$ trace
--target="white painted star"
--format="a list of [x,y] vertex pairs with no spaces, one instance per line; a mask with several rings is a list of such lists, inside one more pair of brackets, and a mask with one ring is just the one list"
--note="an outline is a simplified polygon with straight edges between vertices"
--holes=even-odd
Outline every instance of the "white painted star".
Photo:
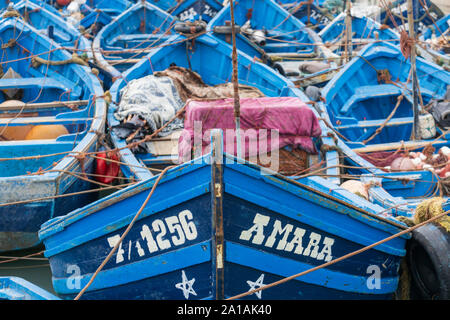
[[[264,274],[261,274],[261,275],[255,282],[248,280],[247,283],[250,287],[251,288],[247,291],[251,291],[262,287],[266,285],[263,283],[264,279]],[[262,290],[255,292],[255,294],[260,300],[262,296]]]
[[195,282],[195,278],[188,280],[187,278],[184,270],[182,270],[182,282],[176,284],[175,287],[183,291],[183,294],[186,299],[188,299],[190,294],[197,296],[195,295],[197,295],[193,288],[193,283]]

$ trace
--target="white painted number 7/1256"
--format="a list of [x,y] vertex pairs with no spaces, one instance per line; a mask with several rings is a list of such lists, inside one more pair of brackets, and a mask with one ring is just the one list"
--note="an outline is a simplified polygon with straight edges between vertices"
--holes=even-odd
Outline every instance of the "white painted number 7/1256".
[[[192,212],[188,210],[184,210],[176,216],[169,216],[163,220],[157,219],[152,222],[150,229],[148,225],[144,224],[140,232],[141,238],[147,244],[147,248],[150,253],[171,248],[171,246],[179,246],[184,244],[186,240],[190,241],[197,238],[198,234],[193,218]],[[122,248],[122,244],[120,244],[116,256],[116,263],[124,262],[124,251]],[[114,247],[118,242],[120,238],[120,235],[115,235],[107,239],[110,247]],[[137,239],[135,247],[138,249],[139,256],[142,257],[145,253]],[[171,236],[170,240],[163,237],[167,234],[167,228]]]

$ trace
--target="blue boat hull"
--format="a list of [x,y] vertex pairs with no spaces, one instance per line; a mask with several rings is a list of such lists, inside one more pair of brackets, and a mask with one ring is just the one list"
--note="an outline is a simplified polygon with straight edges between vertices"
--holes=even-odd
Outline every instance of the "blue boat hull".
[[[98,192],[92,192],[68,196],[70,194],[89,190],[95,188],[95,184],[79,179],[74,178],[69,187],[60,193],[56,192],[52,195],[48,195],[49,199],[45,200],[21,203],[17,204],[3,204],[0,208],[0,235],[1,251],[10,251],[37,246],[41,243],[37,233],[41,225],[45,222],[55,217],[64,215],[80,207],[88,204],[98,199]],[[36,190],[43,186],[38,183],[31,185],[27,190],[27,199],[40,198],[32,192],[40,192]],[[94,172],[94,162],[90,161],[86,166],[85,173],[89,174]],[[24,191],[17,182],[17,192],[23,193]],[[82,172],[74,172],[74,174],[82,174]]]
[[[222,165],[216,160],[222,157],[207,155],[202,162],[190,162],[169,170],[156,188],[152,197],[134,226],[124,239],[118,250],[100,272],[81,299],[221,299],[228,298],[319,265],[388,237],[402,229],[404,225],[363,210],[341,199],[343,190],[321,180],[322,189],[308,185],[314,183],[308,179],[298,182],[278,176],[265,175],[259,166],[234,162],[234,158],[226,155]],[[44,242],[52,270],[54,290],[63,298],[71,299],[84,287],[118,240],[145,199],[155,180],[151,179],[128,188],[60,218],[53,219],[42,226],[40,236]],[[401,237],[329,267],[247,297],[247,299],[389,299],[397,288],[400,262],[405,253],[406,238]],[[372,268],[379,268],[379,283],[372,284]]]
[[[15,44],[3,48],[2,67],[6,70],[11,69],[19,75],[17,79],[1,79],[1,83],[2,121],[0,130],[13,129],[17,132],[35,129],[39,126],[56,125],[63,130],[58,136],[46,137],[4,137],[0,143],[0,173],[0,251],[9,251],[27,248],[40,244],[37,233],[41,224],[51,218],[65,214],[96,199],[96,192],[85,192],[93,187],[91,174],[94,170],[94,159],[89,157],[76,159],[76,155],[97,151],[99,145],[96,131],[101,132],[105,127],[106,105],[102,98],[103,92],[98,81],[87,67],[74,64],[64,64],[57,66],[32,64],[31,56],[36,55],[51,60],[60,61],[70,59],[71,55],[52,40],[42,35],[31,26],[26,24],[19,18],[6,18],[0,24],[0,37],[6,42],[19,32]],[[6,106],[12,99],[4,94],[3,89],[16,88],[20,96],[18,102],[29,103],[28,107],[20,111],[20,106]],[[77,104],[71,108],[62,104],[67,101]],[[35,102],[41,107],[35,107]]]
[[126,61],[129,59],[135,61],[144,57],[153,48],[157,48],[167,41],[172,33],[172,29],[176,19],[159,8],[147,2],[143,3],[139,2],[129,8],[101,29],[94,39],[92,47],[94,54],[95,64],[99,67],[102,72],[104,85],[109,88],[112,82],[122,77],[122,73],[133,66],[134,62]]
[[[413,216],[415,207],[425,198],[436,195],[438,177],[429,171],[385,172],[361,156],[365,153],[370,157],[371,152],[378,151],[393,152],[399,148],[400,141],[407,149],[419,151],[427,144],[431,144],[437,149],[443,146],[448,146],[448,134],[436,126],[436,136],[414,141],[410,140],[413,121],[413,113],[411,93],[403,88],[407,87],[410,91],[411,85],[407,80],[411,69],[409,61],[406,61],[398,47],[388,43],[373,43],[362,49],[360,53],[361,58],[356,58],[346,65],[334,79],[327,84],[322,93],[327,102],[320,104],[330,123],[339,134],[337,145],[345,156],[343,160],[347,173],[353,175],[367,174],[364,181],[376,181],[384,187],[371,186],[370,191],[376,202],[397,214]],[[450,72],[418,57],[417,62],[417,73],[422,97],[424,105],[432,99],[438,99],[443,97],[450,82]],[[376,79],[382,70],[392,79],[385,83]],[[385,125],[382,130],[378,130],[397,106],[396,112]],[[395,179],[395,175],[411,178],[407,183],[399,179]],[[398,102],[397,97],[403,94],[406,98]],[[405,204],[404,208],[399,208],[399,204]]]
[[39,287],[31,283],[24,279],[16,277],[0,277],[0,301],[3,300],[60,300],[59,298]]

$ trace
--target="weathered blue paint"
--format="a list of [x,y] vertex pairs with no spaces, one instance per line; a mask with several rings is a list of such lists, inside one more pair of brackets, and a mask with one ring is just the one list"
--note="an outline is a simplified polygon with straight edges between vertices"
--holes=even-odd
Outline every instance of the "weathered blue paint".
[[175,0],[149,0],[149,2],[157,6],[163,10],[176,17],[181,21],[194,20],[198,20],[201,18],[203,21],[208,22],[223,8],[222,1],[216,0],[186,0],[182,2]]
[[[381,24],[371,18],[362,16],[361,17],[353,16],[351,18],[352,41],[362,41],[364,45],[373,40],[380,41],[386,40],[391,43],[396,43],[391,40],[398,40],[397,43],[399,42],[400,36],[395,30],[388,28],[382,28]],[[335,43],[345,39],[345,13],[341,13],[324,27],[319,33],[319,35],[324,43]],[[358,44],[357,45],[352,45],[354,50]],[[341,42],[343,47],[345,42]],[[339,47],[337,51],[342,51]]]
[[[109,87],[114,80],[121,77],[122,73],[131,67],[136,62],[127,62],[126,59],[133,61],[139,59],[148,54],[151,49],[159,46],[170,37],[176,19],[156,6],[146,2],[138,2],[124,11],[98,32],[93,42],[93,46],[94,58],[98,66],[104,71],[106,76],[104,80],[106,86]],[[118,60],[123,60],[119,64]]]
[[[443,16],[443,12],[430,0],[422,0],[426,7],[425,9],[418,0],[413,0],[413,7],[414,19],[416,20],[415,31],[418,34],[426,31],[427,26],[432,25],[434,21],[440,20]],[[388,8],[393,13],[389,14],[385,7],[378,13],[372,15],[379,15],[379,21],[383,24],[385,24],[392,28],[400,27],[408,22],[407,13],[408,5],[406,0],[397,0],[389,3]]]
[[437,37],[441,36],[442,34],[446,34],[446,32],[450,27],[449,21],[450,17],[450,14],[448,14],[436,21],[432,25],[428,26],[427,30],[422,33],[420,37],[421,39],[426,40],[431,39],[433,35]]
[[[266,63],[292,81],[297,84],[297,80],[307,77],[317,79],[312,82],[324,84],[330,79],[325,75],[332,74],[337,67],[334,58],[329,62],[330,67],[324,70],[310,74],[302,72],[300,66],[309,59],[337,57],[323,45],[322,40],[317,33],[295,17],[281,6],[272,0],[255,1],[251,0],[243,0],[235,3],[234,7],[235,15],[235,25],[242,28],[246,22],[250,20],[250,27],[254,30],[264,31],[264,41],[253,41],[251,36],[242,31],[236,34],[236,47],[250,56]],[[231,19],[230,6],[226,5],[208,24],[206,29],[216,37],[231,43],[231,33],[225,34],[220,31]]]
[[[120,90],[126,86],[131,80],[140,78],[158,71],[164,70],[172,64],[187,68],[191,66],[194,71],[201,75],[204,82],[210,85],[215,85],[231,81],[232,70],[231,57],[232,47],[223,41],[209,35],[204,35],[197,38],[192,42],[192,49],[189,49],[189,60],[186,54],[186,37],[179,35],[174,35],[166,43],[167,45],[153,50],[132,68],[125,72],[122,77],[116,80],[110,89],[113,103],[110,104],[108,112],[108,121],[110,126],[118,125],[118,121],[113,117],[120,99]],[[239,77],[239,83],[253,86],[259,89],[267,96],[297,96],[303,101],[309,100],[303,92],[295,87],[293,83],[263,64],[257,62],[243,52],[238,51]],[[139,159],[126,147],[126,141],[118,139],[112,132],[111,136],[115,147],[120,148],[120,154],[123,162],[128,164],[121,167],[126,177],[133,177],[139,180],[147,179],[154,175],[147,169],[142,167],[140,160],[150,163],[160,163],[173,164],[173,159],[154,156],[150,154],[142,156],[138,155]],[[329,129],[322,123],[323,134],[325,138]],[[333,144],[330,138],[326,143]],[[208,57],[208,63],[204,63],[206,57]]]
[[275,1],[281,5],[291,13],[298,19],[306,25],[312,25],[317,32],[319,32],[325,27],[333,20],[334,16],[329,12],[322,7],[325,1],[314,1],[311,3],[305,3],[301,4],[301,1],[285,0],[277,0]]
[[[371,244],[403,229],[404,225],[388,215],[382,215],[383,208],[366,201],[334,184],[332,179],[326,180],[319,177],[305,177],[298,181],[265,171],[260,167],[221,153],[221,138],[214,132],[213,153],[172,168],[163,177],[144,210],[117,252],[107,264],[84,295],[84,299],[219,299],[250,290],[247,281],[256,282],[264,273],[264,283],[295,273]],[[40,231],[51,266],[55,291],[64,298],[73,298],[88,282],[146,199],[156,179],[148,168],[142,166],[139,156],[124,147],[120,153],[125,175],[138,181],[136,185],[130,186],[64,216],[55,218],[43,224]],[[406,235],[325,270],[321,273],[297,280],[263,293],[262,298],[282,299],[339,298],[389,298],[396,289],[400,259],[405,255]],[[111,89],[112,101],[108,115],[109,126],[117,124],[113,114],[120,99],[120,91],[130,81],[167,68],[173,63],[179,66],[190,67],[200,75],[205,83],[212,85],[227,82],[231,79],[231,47],[221,40],[204,34],[190,43],[186,54],[186,37],[176,36],[169,39],[166,46],[151,51],[148,56],[123,74],[123,78],[116,80]],[[268,96],[296,96],[307,102],[307,97],[288,80],[244,53],[238,51],[239,82],[256,87]],[[316,253],[301,254],[292,241],[294,230],[305,230],[303,243],[305,251],[311,237],[333,242],[330,257]],[[255,218],[259,214],[269,220],[263,232],[264,242],[254,241],[254,233],[246,240],[241,236],[243,231],[251,229]],[[369,264],[380,265],[382,287],[373,291],[367,285]],[[267,241],[275,225],[281,228],[293,228],[285,235],[292,244],[291,250],[284,250],[279,234],[271,246]],[[318,143],[334,144],[325,125],[322,121],[323,136]],[[127,142],[111,135],[114,146],[121,149]],[[337,158],[337,152],[333,151],[325,156],[333,163]],[[144,160],[151,161],[151,155],[145,155]],[[158,157],[153,157],[156,162],[164,160]],[[278,269],[271,267],[276,260]],[[73,273],[74,265],[80,273]],[[257,261],[250,257],[264,258]]]
[[80,50],[79,54],[87,53],[88,49],[90,49],[90,43],[86,38],[81,35],[80,31],[65,21],[63,19],[60,15],[49,8],[49,6],[44,6],[38,1],[21,0],[14,5],[14,9],[20,13],[25,22],[37,29],[40,33],[48,36],[63,47],[72,47]]
[[[0,38],[5,43],[14,38],[17,43],[3,49],[2,67],[5,71],[11,68],[20,75],[21,79],[9,81],[4,78],[0,84],[2,89],[14,88],[21,90],[21,101],[31,103],[36,103],[75,100],[88,100],[87,105],[82,105],[76,110],[66,107],[47,107],[31,110],[25,109],[23,113],[32,112],[31,117],[14,117],[20,109],[2,109],[2,114],[5,118],[0,123],[0,128],[31,125],[54,124],[64,125],[69,133],[55,139],[0,141],[0,187],[2,191],[0,197],[0,251],[6,251],[26,248],[40,244],[36,233],[42,223],[56,216],[65,214],[80,206],[93,201],[95,193],[67,196],[65,195],[92,188],[92,184],[76,177],[86,173],[92,173],[94,169],[94,162],[92,158],[86,158],[83,164],[72,156],[80,152],[91,152],[97,150],[98,137],[96,131],[102,132],[105,124],[106,106],[102,97],[103,91],[97,78],[92,75],[89,68],[74,64],[55,66],[42,65],[38,67],[33,67],[29,56],[41,54],[42,58],[50,60],[68,60],[72,55],[61,48],[58,44],[18,18],[6,18],[0,22]],[[30,174],[51,168],[51,171],[39,174]],[[1,92],[1,102],[8,98]],[[25,157],[45,156],[34,158]]]
[[[260,30],[264,29],[268,31],[266,43],[260,47],[267,53],[279,54],[283,53],[308,54],[314,54],[318,46],[312,44],[315,42],[311,35],[313,32],[306,27],[305,24],[295,18],[275,2],[271,0],[256,1],[248,0],[238,1],[234,6],[235,16],[235,24],[242,27],[249,19],[251,22],[251,28],[255,30]],[[213,32],[215,26],[226,26],[225,21],[230,21],[230,6],[227,5],[214,17],[208,25],[208,30]],[[247,38],[237,33],[236,42],[237,48],[248,54],[256,50],[245,49],[256,46]],[[214,35],[225,40],[225,35],[215,33]]]
[[16,277],[0,277],[0,300],[61,300],[58,297],[31,283],[24,279]]
[[[85,29],[90,28],[96,29],[96,31],[92,30],[94,34],[111,21],[112,19],[120,14],[128,8],[133,5],[133,1],[123,0],[89,0],[80,6],[80,11],[84,16],[82,20],[75,24],[76,29],[81,27]],[[50,11],[64,18],[70,16],[66,6],[59,6],[55,0],[28,0],[29,2],[33,2],[49,11]]]
[[[347,139],[338,137],[338,145],[345,156],[345,164],[352,166],[346,172],[357,175],[367,174],[363,180],[381,183],[382,187],[373,186],[370,190],[374,202],[388,208],[396,206],[392,211],[396,214],[411,215],[415,206],[426,197],[431,195],[435,189],[437,177],[426,171],[393,173],[387,173],[375,167],[355,152],[367,146],[382,147],[387,151],[397,150],[399,141],[403,141],[405,147],[421,142],[418,151],[430,142],[436,148],[448,145],[448,137],[446,133],[441,139],[434,139],[410,141],[413,119],[411,82],[406,83],[410,72],[410,62],[404,58],[399,48],[391,43],[373,43],[363,48],[358,57],[349,62],[339,73],[322,91],[326,103],[319,103],[329,123]],[[450,82],[450,73],[430,62],[417,58],[417,73],[424,106],[432,99],[438,99],[443,97]],[[397,103],[397,97],[403,94],[405,98],[401,101],[395,114],[378,135],[372,140],[365,142],[385,121]],[[392,83],[379,82],[377,72],[388,72]],[[437,136],[445,133],[437,127]],[[411,181],[391,180],[402,177]],[[402,203],[404,207],[397,207]]]
[[[382,239],[403,229],[403,225],[391,218],[378,215],[382,208],[366,203],[372,214],[336,197],[336,192],[347,193],[324,179],[315,178],[321,188],[312,188],[301,182],[275,175],[268,175],[261,167],[240,161],[233,157],[214,153],[170,169],[162,179],[140,217],[124,240],[119,250],[106,265],[82,298],[87,299],[216,299],[216,273],[223,267],[224,298],[248,291],[252,282],[267,284],[351,252]],[[140,207],[157,178],[153,177],[68,214],[45,223],[40,230],[40,237],[44,242],[52,270],[54,288],[62,298],[73,298],[89,280],[114,245],[113,239],[118,239]],[[261,299],[355,299],[385,299],[391,297],[397,286],[400,261],[405,253],[405,242],[408,236],[404,236],[320,271],[262,292]],[[212,194],[223,199],[223,223],[216,226],[211,210]],[[257,214],[268,219],[261,232],[263,238],[260,242],[255,239],[256,229],[246,238],[242,233],[252,228]],[[333,239],[328,257],[320,247],[314,254],[314,246],[307,249],[310,238]],[[295,228],[305,231],[302,254],[295,245],[289,251],[283,241],[292,242]],[[380,288],[373,288],[368,284],[371,265],[379,266],[381,271]],[[223,175],[212,179],[211,157],[220,162]],[[214,234],[223,229],[225,241],[221,249],[212,245]],[[169,221],[182,217],[182,212],[189,212],[184,224],[175,222],[169,228]],[[73,287],[74,275],[70,266],[77,266],[80,285]],[[155,242],[153,246],[148,246],[149,229]],[[218,181],[223,181],[221,191],[216,188]],[[272,233],[276,236],[274,242],[268,241]],[[277,223],[280,233],[272,232]],[[224,265],[216,264],[221,258]],[[320,190],[335,189],[326,193]]]

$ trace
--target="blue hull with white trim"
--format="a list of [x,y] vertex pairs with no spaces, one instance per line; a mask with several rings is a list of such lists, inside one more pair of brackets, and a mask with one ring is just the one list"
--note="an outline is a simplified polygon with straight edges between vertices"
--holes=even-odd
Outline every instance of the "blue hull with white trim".
[[[406,28],[408,19],[407,16],[408,2],[405,0],[396,0],[387,4],[389,12],[384,5],[380,11],[370,16],[374,18],[378,17],[378,21],[383,24],[385,24],[392,28],[397,29],[400,33],[402,26]],[[427,27],[433,25],[435,21],[441,19],[444,15],[442,11],[430,0],[413,0],[413,7],[414,17],[416,21],[416,33],[420,33],[425,32]],[[424,3],[425,7],[421,5]]]
[[312,26],[316,32],[319,32],[325,27],[333,20],[334,16],[329,12],[323,8],[323,1],[315,1],[309,2],[286,0],[275,0],[282,6],[303,23],[308,26]]
[[[27,248],[40,244],[37,233],[41,224],[56,216],[65,214],[80,206],[92,202],[97,197],[95,193],[78,193],[93,187],[89,179],[84,179],[83,175],[92,173],[94,168],[94,159],[78,159],[73,157],[81,153],[96,151],[98,147],[98,138],[96,131],[101,132],[105,127],[106,106],[102,97],[103,91],[97,78],[92,75],[88,67],[76,64],[46,65],[45,60],[59,61],[68,60],[73,56],[52,40],[40,34],[37,30],[26,24],[19,18],[2,19],[0,26],[0,37],[4,44],[10,41],[10,45],[3,47],[2,70],[5,74],[9,70],[15,71],[15,77],[11,79],[0,79],[1,97],[1,117],[0,170],[0,251],[7,251]],[[50,136],[29,136],[33,129],[42,130],[59,130]],[[44,60],[34,60],[33,54]],[[71,101],[74,105],[63,105],[67,101]]]
[[63,47],[70,48],[79,55],[85,54],[89,54],[90,48],[90,42],[85,37],[81,35],[80,31],[68,23],[60,16],[58,12],[54,12],[51,7],[47,6],[42,7],[39,1],[22,0],[14,4],[13,9],[19,13],[22,19],[36,29],[42,34],[44,34],[56,42]]
[[95,38],[92,45],[95,63],[101,70],[104,77],[104,85],[109,88],[111,83],[122,76],[122,73],[134,65],[136,61],[147,55],[152,48],[156,48],[166,41],[173,33],[172,29],[175,22],[175,18],[154,5],[147,2],[138,2],[130,7],[119,15],[108,24],[102,28]]
[[[376,207],[369,204],[363,209],[350,204],[351,194],[320,178],[306,178],[297,182],[277,175],[268,175],[258,166],[238,161],[233,157],[220,154],[220,135],[213,139],[214,153],[170,169],[161,180],[139,218],[118,249],[84,294],[81,299],[225,299],[311,268],[376,242],[402,230],[404,226],[391,218],[384,218],[375,211]],[[71,299],[85,286],[121,235],[146,198],[155,181],[156,177],[123,190],[62,217],[45,223],[40,232],[51,266],[55,291],[63,298]],[[251,299],[390,299],[397,288],[400,262],[405,253],[405,238],[399,237],[368,251],[316,272],[247,297]]]
[[61,300],[58,297],[35,285],[24,279],[16,277],[0,277],[0,300]]
[[[155,189],[151,198],[115,253],[81,297],[85,299],[224,299],[308,269],[372,244],[404,229],[405,225],[382,213],[384,209],[357,196],[320,177],[308,177],[298,180],[271,173],[258,166],[222,153],[222,137],[217,131],[214,136],[212,153],[169,169]],[[152,154],[133,154],[125,142],[112,133],[111,138],[120,155],[124,175],[135,179],[138,183],[42,225],[40,233],[51,266],[55,291],[65,299],[74,298],[86,285],[141,207],[157,179],[146,165],[170,165],[172,159]],[[395,239],[354,257],[287,283],[247,297],[252,299],[390,299],[397,288],[400,261],[405,254],[406,236]],[[118,124],[113,115],[120,100],[120,91],[131,81],[167,68],[171,65],[190,68],[199,74],[207,85],[215,85],[228,82],[231,78],[231,47],[221,40],[204,34],[192,42],[179,35],[168,40],[169,45],[154,50],[113,84],[108,120],[111,127]],[[268,97],[297,97],[307,102],[306,96],[289,81],[265,65],[238,51],[239,83],[256,87]],[[319,156],[330,166],[338,160],[336,149]],[[322,135],[317,143],[333,145],[325,125],[321,123]],[[205,63],[205,56],[211,57],[209,63]]]
[[[374,182],[369,191],[373,196],[375,202],[392,209],[392,213],[411,216],[416,206],[424,199],[434,195],[434,191],[437,186],[437,176],[429,171],[389,172],[377,167],[361,156],[366,154],[370,156],[372,152],[380,151],[393,152],[402,146],[418,152],[431,143],[436,149],[449,145],[448,134],[436,139],[445,132],[436,126],[436,136],[410,141],[413,119],[411,83],[406,83],[410,73],[410,62],[406,61],[398,47],[388,43],[372,43],[361,50],[360,55],[347,64],[333,80],[321,91],[327,103],[319,103],[329,122],[339,134],[337,138],[338,145],[345,155],[344,164],[350,166],[345,170],[351,175],[366,175],[364,179]],[[450,73],[436,65],[417,57],[417,73],[424,106],[432,99],[438,99],[443,97],[450,82]],[[386,121],[396,105],[399,105],[390,120]],[[397,96],[404,96],[403,100],[398,100]],[[407,182],[396,177],[406,178]],[[382,130],[376,130],[384,124]],[[384,188],[376,187],[380,183]],[[398,204],[405,204],[401,208]]]
[[186,0],[181,2],[176,0],[152,0],[147,2],[149,2],[159,7],[167,12],[173,16],[177,17],[181,21],[191,20],[192,21],[201,19],[206,22],[208,22],[223,8],[222,1],[216,0]]

